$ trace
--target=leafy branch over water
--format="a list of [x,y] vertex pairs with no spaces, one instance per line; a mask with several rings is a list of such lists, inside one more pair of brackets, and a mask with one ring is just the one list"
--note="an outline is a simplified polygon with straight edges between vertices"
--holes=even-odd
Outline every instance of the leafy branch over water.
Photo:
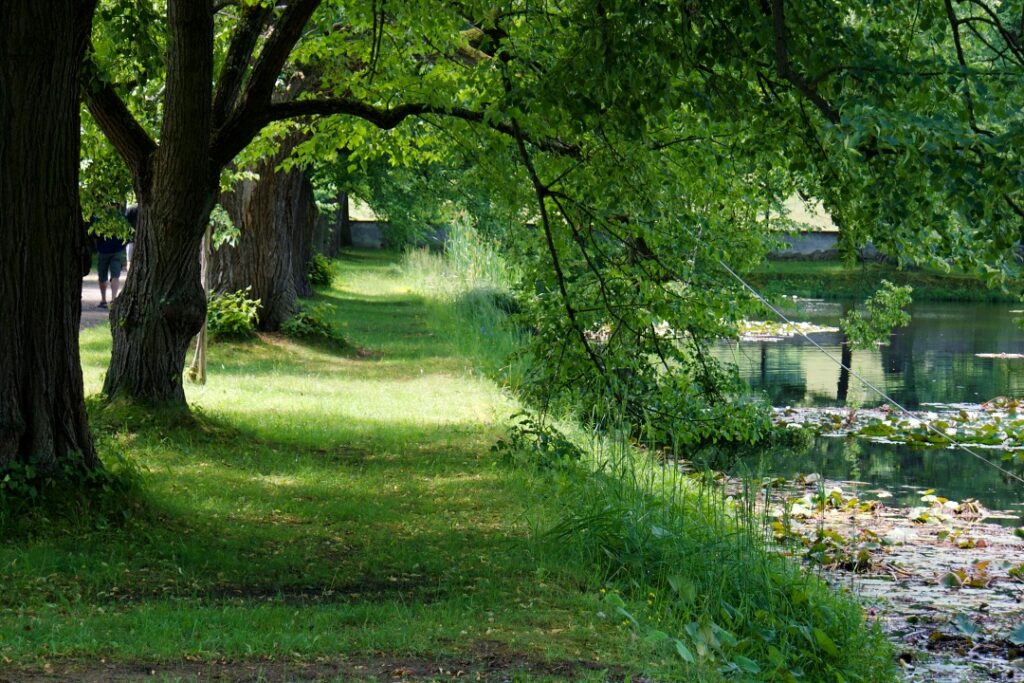
[[880,289],[865,301],[866,314],[853,309],[839,323],[854,348],[868,348],[887,339],[894,328],[906,326],[910,321],[910,316],[903,309],[911,303],[912,286],[896,286],[887,280],[882,280]]

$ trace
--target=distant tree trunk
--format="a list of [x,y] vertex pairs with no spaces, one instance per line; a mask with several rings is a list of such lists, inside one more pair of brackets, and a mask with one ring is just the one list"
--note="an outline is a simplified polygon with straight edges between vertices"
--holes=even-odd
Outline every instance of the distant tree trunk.
[[55,473],[70,465],[94,469],[99,466],[87,425],[78,341],[80,317],[82,257],[86,237],[80,217],[78,190],[79,148],[79,75],[95,2],[66,0],[2,0],[0,6],[0,242],[0,377],[0,471],[16,463],[30,464],[43,474]]
[[313,234],[317,218],[312,186],[305,174],[299,170],[274,170],[293,148],[286,145],[278,155],[259,164],[255,170],[260,179],[239,182],[232,191],[223,194],[220,201],[236,226],[241,230],[237,246],[223,245],[212,253],[210,274],[212,290],[222,292],[236,291],[251,286],[253,297],[261,300],[259,328],[265,331],[274,331],[298,309],[297,297],[313,294],[306,272],[312,255]]
[[320,252],[331,258],[337,257],[343,246],[348,246],[352,243],[349,229],[348,200],[347,193],[339,193],[336,201],[338,208],[333,214],[320,214],[317,224],[317,247]]

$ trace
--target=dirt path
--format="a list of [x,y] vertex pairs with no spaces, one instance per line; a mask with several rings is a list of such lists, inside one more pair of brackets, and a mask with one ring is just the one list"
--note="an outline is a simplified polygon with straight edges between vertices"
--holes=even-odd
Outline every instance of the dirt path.
[[199,681],[210,680],[234,683],[252,682],[375,681],[428,682],[461,681],[560,680],[584,680],[629,681],[633,683],[653,683],[646,679],[626,676],[623,671],[580,661],[543,662],[506,650],[503,646],[485,644],[463,656],[430,658],[375,656],[313,662],[222,660],[210,662],[186,661],[150,663],[81,663],[30,669],[0,670],[0,683],[54,683],[73,680],[85,683],[148,681]]

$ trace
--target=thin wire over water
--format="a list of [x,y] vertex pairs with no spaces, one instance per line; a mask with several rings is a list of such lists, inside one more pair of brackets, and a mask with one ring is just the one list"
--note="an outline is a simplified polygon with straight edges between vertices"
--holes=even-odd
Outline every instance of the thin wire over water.
[[[884,392],[841,361],[815,341],[809,335],[798,328],[792,321],[773,305],[767,299],[726,264],[722,260],[718,260],[719,264],[746,289],[752,293],[757,299],[777,316],[828,358],[886,401],[907,416],[913,417],[912,413]],[[947,441],[953,446],[959,448],[974,457],[1024,485],[1024,478],[977,453],[964,444],[952,438],[925,420],[926,427]]]

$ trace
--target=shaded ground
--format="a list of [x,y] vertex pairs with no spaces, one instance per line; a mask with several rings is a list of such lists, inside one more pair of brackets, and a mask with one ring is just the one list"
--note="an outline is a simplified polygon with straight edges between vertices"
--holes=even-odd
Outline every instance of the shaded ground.
[[224,660],[213,662],[188,661],[118,664],[66,663],[53,667],[0,670],[0,683],[51,683],[72,680],[84,683],[151,681],[221,681],[233,683],[272,683],[326,681],[541,681],[627,681],[642,683],[650,679],[629,676],[617,668],[607,668],[580,661],[543,662],[510,652],[498,645],[485,643],[463,657],[424,658],[379,656],[346,658],[341,660],[324,658],[317,662],[237,661]]

